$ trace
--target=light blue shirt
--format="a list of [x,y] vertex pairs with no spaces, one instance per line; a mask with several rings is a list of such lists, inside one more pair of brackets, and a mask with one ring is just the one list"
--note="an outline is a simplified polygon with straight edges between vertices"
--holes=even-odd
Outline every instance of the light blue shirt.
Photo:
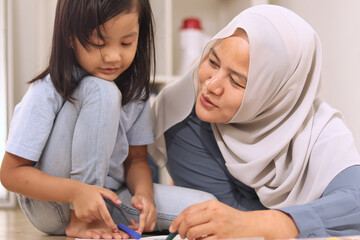
[[[20,103],[15,108],[10,128],[5,151],[35,162],[39,160],[52,129],[53,123],[63,104],[64,100],[55,89],[52,83],[49,75],[42,80],[39,80],[31,84],[28,90]],[[131,102],[122,107],[117,137],[114,149],[111,157],[108,176],[104,186],[113,189],[118,189],[124,181],[124,175],[123,162],[126,158],[128,154],[128,148],[132,145],[146,145],[154,141],[154,137],[150,103],[149,100],[145,102],[139,101]],[[87,75],[81,70],[80,79]]]

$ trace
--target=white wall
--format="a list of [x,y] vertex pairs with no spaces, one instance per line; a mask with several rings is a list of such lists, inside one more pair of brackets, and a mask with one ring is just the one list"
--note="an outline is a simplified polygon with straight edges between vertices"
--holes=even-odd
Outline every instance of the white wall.
[[[322,88],[321,95],[330,105],[342,111],[349,126],[354,135],[357,146],[360,152],[360,94],[356,93],[360,90],[360,83],[359,79],[360,73],[360,15],[358,11],[360,7],[360,0],[270,0],[269,2],[287,7],[297,13],[310,23],[318,33],[322,42],[324,55]],[[13,27],[12,41],[13,63],[13,83],[14,87],[13,100],[15,104],[20,101],[27,88],[27,82],[45,67],[49,49],[51,36],[51,31],[56,0],[11,0],[13,6],[12,13]],[[214,24],[211,16],[218,7],[219,13],[215,18],[220,19],[218,25],[223,26],[225,17],[231,18],[240,10],[249,5],[249,1],[237,0],[219,0],[217,4],[213,2],[211,6],[206,6],[203,0],[204,8],[201,12],[209,21],[204,23],[204,27],[210,31],[214,31]],[[175,0],[175,7],[180,7],[176,11],[180,10],[185,7],[178,4],[180,0]],[[176,13],[175,20],[179,19],[182,14]],[[267,1],[257,0],[251,1],[261,3]],[[211,7],[208,13],[204,12],[206,8]]]
[[284,6],[292,10],[309,22],[317,32],[321,40],[323,48],[323,67],[321,97],[332,106],[340,110],[344,115],[347,123],[354,136],[358,150],[360,151],[360,48],[360,16],[359,12],[360,6],[360,1],[356,0],[272,0],[271,3]]
[[11,101],[15,104],[19,102],[29,86],[25,84],[43,70],[47,64],[48,54],[50,46],[56,0],[11,0],[10,17],[11,24],[12,26],[10,39],[12,48],[9,50],[12,55],[12,61],[10,64],[13,77],[12,82],[14,90]]

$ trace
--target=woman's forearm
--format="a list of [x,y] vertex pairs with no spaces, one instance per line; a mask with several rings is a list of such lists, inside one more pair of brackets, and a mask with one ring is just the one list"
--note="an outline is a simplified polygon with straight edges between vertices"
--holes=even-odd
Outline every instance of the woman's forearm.
[[285,213],[277,210],[262,210],[258,211],[248,212],[248,213],[253,215],[254,224],[258,227],[255,228],[260,230],[262,234],[260,235],[267,239],[276,239],[295,238],[299,235],[299,231],[295,223],[291,217]]

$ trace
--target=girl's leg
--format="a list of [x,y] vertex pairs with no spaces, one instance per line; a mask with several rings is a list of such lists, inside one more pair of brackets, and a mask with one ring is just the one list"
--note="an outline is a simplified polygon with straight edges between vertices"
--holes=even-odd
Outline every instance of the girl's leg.
[[[59,177],[75,179],[90,184],[94,184],[103,186],[108,169],[109,161],[115,143],[120,115],[120,107],[121,96],[119,91],[114,83],[93,77],[86,77],[81,82],[79,86],[75,91],[73,95],[74,99],[73,103],[66,101],[57,116],[51,133],[40,160],[35,167],[48,174]],[[33,224],[40,230],[49,234],[64,235],[66,227],[70,219],[71,211],[69,204],[34,200],[18,195],[20,206]]]
[[[173,219],[186,208],[191,205],[209,200],[216,199],[216,197],[209,193],[193,189],[161,184],[154,184],[154,200],[157,213],[157,222],[154,231],[163,231],[168,229]],[[133,219],[138,222],[139,211],[131,206],[131,199],[132,195],[126,187],[124,187],[117,191],[119,197],[123,202],[120,206],[109,205],[109,209],[116,224],[117,223],[122,223],[126,225],[130,224],[130,219]]]

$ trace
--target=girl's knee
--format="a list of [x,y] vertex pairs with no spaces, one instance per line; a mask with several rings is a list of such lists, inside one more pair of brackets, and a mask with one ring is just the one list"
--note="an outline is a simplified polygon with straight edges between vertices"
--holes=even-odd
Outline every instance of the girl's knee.
[[88,101],[97,102],[102,105],[110,108],[112,107],[116,109],[120,109],[122,96],[120,91],[115,83],[116,82],[104,80],[100,78],[92,76],[87,76],[80,81],[79,88],[79,100],[84,99],[87,103]]

